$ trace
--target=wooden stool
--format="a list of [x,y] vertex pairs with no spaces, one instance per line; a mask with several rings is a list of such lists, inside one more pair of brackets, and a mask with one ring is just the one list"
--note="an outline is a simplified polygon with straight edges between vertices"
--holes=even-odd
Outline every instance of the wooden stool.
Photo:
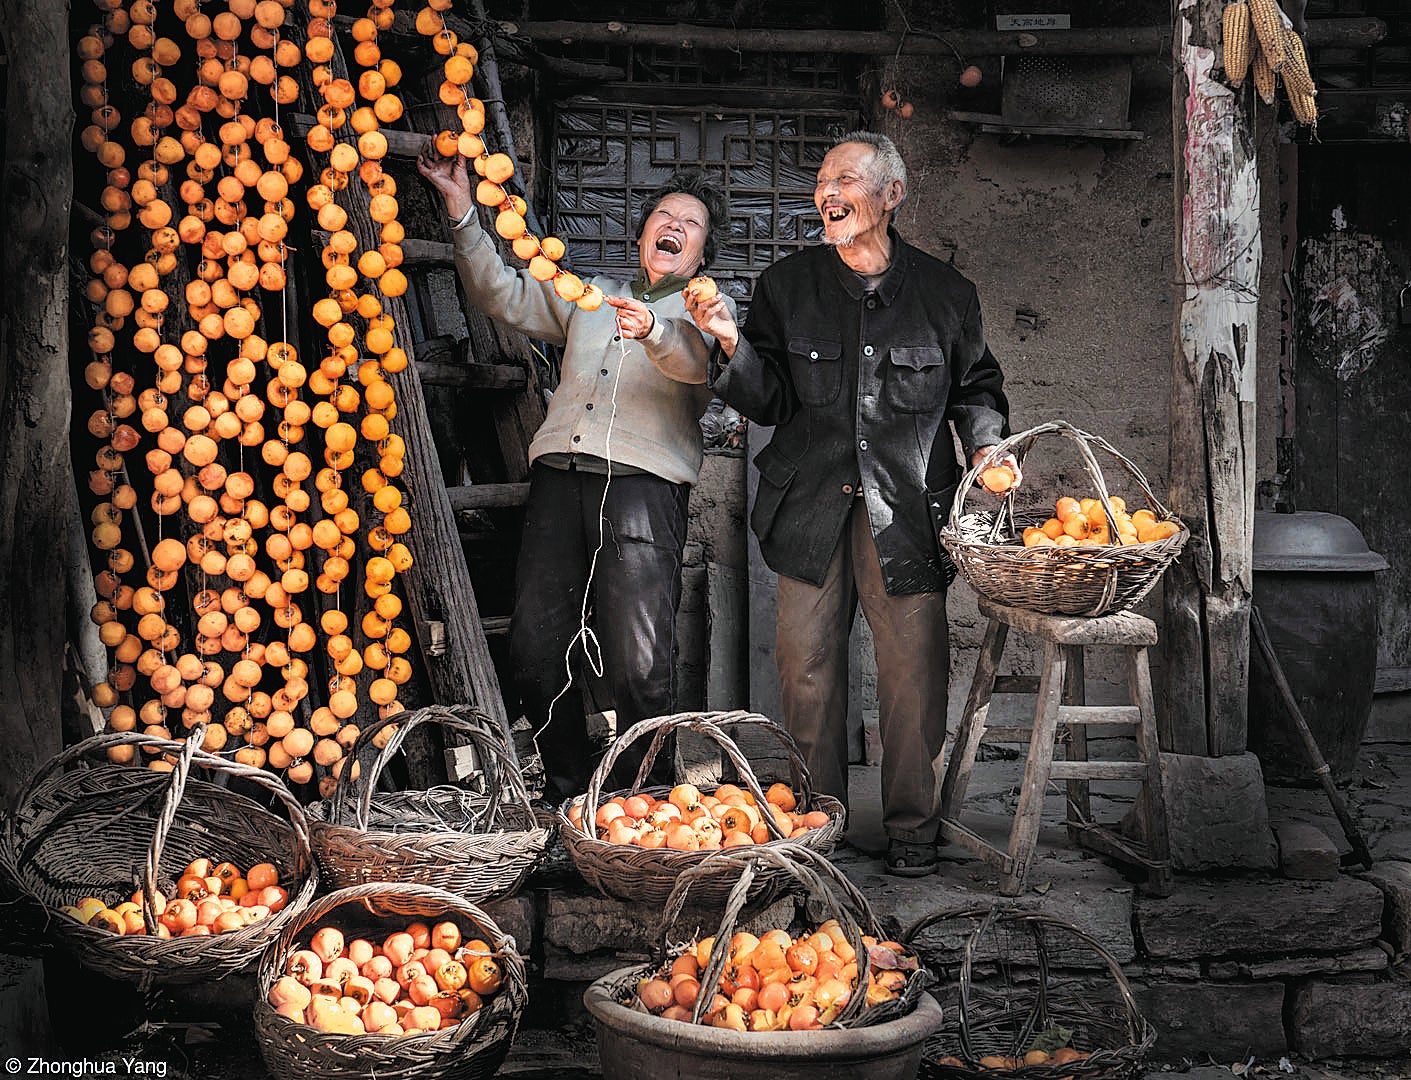
[[[1148,869],[1148,889],[1156,895],[1168,895],[1172,886],[1166,818],[1159,773],[1158,742],[1147,649],[1159,640],[1153,621],[1128,611],[1096,618],[1046,615],[1004,606],[981,597],[978,608],[989,620],[961,725],[942,784],[942,835],[1001,869],[1000,893],[1012,897],[1020,892],[1033,857],[1048,780],[1066,780],[1068,832],[1075,843]],[[977,752],[982,741],[1029,744],[1028,757],[1007,852],[992,846],[958,821]],[[1089,707],[1084,704],[1084,646],[1120,645],[1126,657],[1130,705]],[[1137,814],[1145,842],[1135,841],[1091,821],[1089,780],[1140,780]],[[1041,637],[1046,645],[1041,676],[996,676],[1010,626]],[[994,693],[1038,693],[1033,727],[987,726],[986,717]],[[1090,761],[1087,749],[1088,734],[1133,731],[1139,761]],[[1067,747],[1067,760],[1053,761],[1055,739],[1060,737]]]

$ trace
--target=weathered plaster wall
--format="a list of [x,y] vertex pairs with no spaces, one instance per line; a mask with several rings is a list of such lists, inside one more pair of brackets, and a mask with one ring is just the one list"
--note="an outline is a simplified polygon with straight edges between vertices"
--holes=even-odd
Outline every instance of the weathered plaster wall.
[[[913,242],[953,262],[979,289],[989,343],[1004,368],[1015,430],[1060,418],[1107,439],[1143,471],[1159,497],[1165,491],[1173,268],[1173,191],[1169,64],[1148,59],[1137,62],[1129,121],[1147,136],[1141,141],[1017,138],[987,134],[948,118],[950,80],[928,80],[922,64],[900,63],[887,75],[917,107],[909,122],[889,113],[881,128],[897,139],[911,169],[911,197],[900,213],[899,227]],[[1026,467],[1025,484],[1035,505],[1066,493],[1087,494],[1091,483],[1067,440],[1039,442]],[[969,588],[957,584],[950,599],[955,655],[952,678],[953,721],[958,720],[982,627]],[[1110,461],[1101,461],[1110,489],[1139,504],[1137,486]],[[1004,669],[1021,670],[1034,660],[1021,635],[1014,635]],[[1089,667],[1089,681],[1116,674],[1100,663]]]

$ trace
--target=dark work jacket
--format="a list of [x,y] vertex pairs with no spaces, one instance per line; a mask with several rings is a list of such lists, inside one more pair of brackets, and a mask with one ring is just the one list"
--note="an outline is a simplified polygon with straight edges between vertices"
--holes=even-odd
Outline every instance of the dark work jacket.
[[755,458],[760,484],[750,520],[766,563],[778,573],[820,586],[861,483],[888,594],[939,592],[949,584],[950,567],[939,546],[936,528],[948,518],[961,471],[947,421],[953,421],[968,460],[978,447],[997,443],[1008,434],[1008,408],[1000,366],[985,344],[976,287],[951,266],[905,243],[892,229],[893,261],[873,291],[828,245],[807,249],[778,261],[760,276],[735,355],[713,381],[716,393],[753,422],[777,426],[772,440]]

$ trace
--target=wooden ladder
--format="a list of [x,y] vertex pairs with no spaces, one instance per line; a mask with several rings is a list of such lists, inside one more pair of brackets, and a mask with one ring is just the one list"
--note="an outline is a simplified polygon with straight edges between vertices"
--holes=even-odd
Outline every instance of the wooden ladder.
[[[514,738],[486,635],[508,631],[508,611],[482,618],[465,551],[466,534],[457,521],[462,511],[521,507],[528,497],[528,447],[545,414],[538,363],[529,340],[463,303],[455,282],[449,228],[438,205],[432,215],[404,213],[403,267],[411,285],[404,296],[383,301],[397,328],[397,341],[415,361],[391,379],[398,404],[397,429],[407,444],[404,487],[417,503],[416,527],[406,537],[415,562],[406,574],[407,598],[434,700],[444,703],[475,703],[496,719],[513,751]],[[386,127],[389,167],[402,185],[421,182],[413,163],[429,135],[445,127],[460,129],[454,109],[438,104],[434,109],[412,99],[414,83],[402,87],[410,131]],[[455,426],[464,418],[455,396],[466,390],[485,391],[499,455],[477,451],[471,463],[457,445]],[[364,249],[378,247],[377,228],[368,214],[369,195],[362,184],[347,187],[350,204],[349,224]],[[383,36],[405,38],[405,53],[425,55],[428,69],[441,60],[411,26],[409,16]],[[468,747],[447,747],[446,772],[455,780],[475,767]],[[494,476],[492,483],[446,483],[446,464]],[[437,314],[452,305],[465,329],[449,334],[434,325]],[[303,136],[314,123],[312,115],[294,113],[284,121],[295,135]],[[335,77],[349,77],[340,39],[331,64]],[[334,25],[343,32],[352,21],[339,16]],[[308,86],[305,99],[318,100]]]
[[[1160,776],[1156,718],[1146,650],[1159,640],[1154,622],[1131,611],[1093,618],[1046,615],[1009,607],[981,598],[978,609],[989,619],[967,703],[942,785],[942,835],[1001,870],[1000,893],[1012,897],[1021,891],[1035,851],[1046,790],[1050,779],[1066,781],[1067,828],[1073,843],[1148,869],[1148,892],[1167,896],[1172,886],[1167,824]],[[959,821],[979,745],[988,742],[1028,744],[1026,767],[1007,848],[998,849]],[[1125,656],[1131,705],[1087,706],[1084,702],[1084,648],[1089,645],[1119,646]],[[1091,820],[1090,780],[1132,780],[1142,784],[1136,810],[1144,841],[1133,840]],[[998,665],[1011,626],[1044,640],[1044,664],[1040,676],[997,676]],[[1033,726],[988,726],[986,717],[994,693],[1037,693]],[[1102,734],[1131,733],[1136,737],[1137,761],[1090,760],[1087,741],[1094,729]],[[1061,738],[1067,748],[1067,759],[1053,761],[1055,741]]]

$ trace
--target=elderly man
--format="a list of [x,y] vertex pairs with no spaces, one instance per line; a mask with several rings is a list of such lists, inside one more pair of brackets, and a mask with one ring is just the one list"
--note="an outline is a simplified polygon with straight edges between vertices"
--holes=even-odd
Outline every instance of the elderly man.
[[978,462],[1006,435],[1008,410],[999,366],[985,343],[976,288],[952,267],[903,241],[891,222],[906,193],[906,169],[892,141],[879,133],[853,132],[828,152],[818,173],[814,201],[823,220],[825,245],[788,256],[760,275],[743,335],[724,303],[687,303],[698,326],[718,339],[728,361],[713,383],[718,395],[756,423],[777,425],[772,441],[755,458],[760,484],[750,520],[766,562],[779,574],[776,654],[786,725],[799,743],[818,789],[847,798],[846,720],[849,629],[859,600],[875,640],[882,745],[882,796],[888,870],[911,877],[935,871],[949,664],[946,589],[954,570],[937,545],[937,521],[946,515],[961,472],[948,422],[953,423],[969,461]]
[[[528,452],[532,465],[510,634],[511,662],[524,713],[534,723],[546,773],[546,797],[557,800],[584,790],[597,756],[588,736],[580,696],[568,694],[575,662],[601,663],[621,731],[641,719],[675,712],[674,637],[690,487],[697,482],[703,454],[699,418],[710,400],[709,390],[665,377],[656,365],[704,364],[715,342],[687,317],[681,289],[709,264],[729,228],[727,199],[699,172],[679,173],[648,198],[638,224],[639,272],[633,281],[589,277],[607,294],[608,305],[589,313],[557,298],[551,286],[505,264],[479,223],[464,158],[443,159],[429,146],[419,161],[420,170],[442,195],[455,232],[454,261],[468,301],[504,324],[564,349],[560,382]],[[618,760],[616,787],[630,783],[645,747]],[[671,754],[662,754],[654,779],[670,779]]]

